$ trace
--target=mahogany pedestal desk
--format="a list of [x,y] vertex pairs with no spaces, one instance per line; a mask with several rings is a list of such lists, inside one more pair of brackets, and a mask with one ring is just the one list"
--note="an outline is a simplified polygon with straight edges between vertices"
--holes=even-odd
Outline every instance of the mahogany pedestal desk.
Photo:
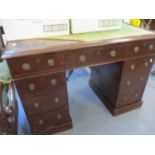
[[155,36],[153,33],[136,28],[123,24],[122,29],[113,31],[88,33],[65,36],[40,39],[26,40],[14,41],[8,42],[6,49],[1,57],[7,61],[11,74],[20,97],[30,125],[32,134],[51,134],[72,128],[72,122],[69,111],[68,99],[65,70],[88,66],[91,68],[91,73],[89,82],[90,86],[113,115],[117,115],[134,109],[140,107],[142,104],[142,98],[146,83],[154,60],[155,50]]

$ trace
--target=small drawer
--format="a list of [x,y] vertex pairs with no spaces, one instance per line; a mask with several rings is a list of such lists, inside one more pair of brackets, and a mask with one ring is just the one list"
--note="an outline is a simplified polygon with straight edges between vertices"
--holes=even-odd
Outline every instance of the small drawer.
[[60,72],[62,73],[51,74],[44,76],[45,75],[41,76],[35,77],[19,80],[17,80],[16,79],[15,84],[20,95],[20,96],[24,97],[28,97],[32,96],[37,95],[55,90],[61,88],[66,88],[66,83],[65,72]]
[[134,74],[127,74],[122,76],[120,86],[120,90],[121,92],[128,91],[129,91],[136,88],[144,88],[146,84],[149,74],[149,72],[146,72],[142,71]]
[[30,117],[29,116],[29,121],[32,132],[39,132],[43,130],[47,130],[48,128],[52,128],[51,129],[64,124],[67,123],[71,122],[71,118],[69,113],[68,108],[62,108],[57,111],[45,113],[38,115]]
[[133,57],[145,56],[149,56],[149,55],[154,53],[155,55],[155,45],[154,41],[150,40],[146,40],[144,41],[137,41],[130,43],[129,42],[128,56],[132,58]]
[[20,58],[8,59],[7,61],[13,78],[18,78],[28,76],[35,74],[49,72],[54,72],[59,70],[63,70],[64,66],[64,59],[63,54],[58,53],[60,54],[53,53],[55,54],[50,54],[38,55],[28,56]]
[[117,105],[116,103],[117,107],[116,105],[117,109],[119,107],[125,106],[129,104],[131,104],[137,101],[140,101],[142,97],[144,90],[144,88],[140,88],[136,89],[133,89],[129,91],[121,92],[119,94],[117,100]]
[[43,94],[43,95],[30,98],[27,98],[23,100],[23,105],[26,112],[28,116],[29,116],[45,112],[52,110],[54,110],[63,106],[68,106],[68,104],[67,93],[65,89],[60,90],[62,91],[58,91],[53,93]]
[[123,75],[124,73],[127,74],[125,73],[131,74],[141,72],[149,72],[152,66],[154,61],[154,57],[152,56],[150,57],[149,57],[138,59],[134,59],[129,61],[125,61],[124,64],[123,71]]

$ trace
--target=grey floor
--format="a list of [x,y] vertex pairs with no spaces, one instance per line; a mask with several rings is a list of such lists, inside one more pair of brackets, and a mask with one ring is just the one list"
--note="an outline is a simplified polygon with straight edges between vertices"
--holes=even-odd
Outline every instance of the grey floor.
[[[155,77],[150,75],[144,94],[143,99],[144,102],[142,107],[127,113],[114,117],[113,117],[99,99],[94,93],[91,89],[88,84],[89,77],[89,73],[84,69],[77,69],[74,73],[70,79],[68,83],[69,101],[70,110],[74,128],[65,132],[58,133],[61,135],[84,135],[93,134],[98,135],[102,134],[103,135],[108,134],[112,135],[117,134],[155,134]],[[19,134],[30,134],[25,117],[24,112],[20,104],[19,130]],[[154,68],[155,70],[155,65]]]

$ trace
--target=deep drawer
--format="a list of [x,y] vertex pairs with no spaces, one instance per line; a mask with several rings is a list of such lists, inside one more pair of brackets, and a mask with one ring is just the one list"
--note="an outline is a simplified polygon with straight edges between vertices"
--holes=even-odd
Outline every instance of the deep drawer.
[[57,111],[45,113],[40,115],[32,116],[34,117],[29,117],[29,121],[31,128],[32,132],[39,132],[43,130],[47,130],[49,128],[54,128],[60,125],[62,125],[66,123],[71,122],[71,118],[69,113],[68,108],[62,108],[58,110]]

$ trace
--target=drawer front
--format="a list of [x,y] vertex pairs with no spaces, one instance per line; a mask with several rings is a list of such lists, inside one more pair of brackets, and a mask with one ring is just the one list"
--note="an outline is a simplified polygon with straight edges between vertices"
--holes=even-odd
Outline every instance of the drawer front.
[[63,70],[64,66],[64,59],[63,55],[59,53],[60,54],[51,54],[37,55],[24,57],[20,58],[8,59],[7,61],[13,78],[16,78],[23,77],[39,73],[50,72],[54,72],[59,70]]
[[145,56],[149,56],[151,54],[155,54],[155,42],[152,40],[147,40],[143,41],[137,41],[130,43],[129,44],[128,52],[128,56],[132,58],[133,57]]
[[23,105],[26,112],[28,116],[30,116],[36,114],[42,113],[47,111],[54,110],[63,106],[68,106],[68,103],[67,94],[66,90],[61,89],[63,90],[59,91],[53,93],[45,94],[41,96],[39,96],[33,97],[29,99],[29,97],[27,100],[27,98],[23,100]]
[[31,128],[32,132],[39,132],[43,130],[47,130],[49,128],[54,128],[58,126],[62,125],[66,123],[71,122],[71,118],[69,112],[67,108],[63,108],[59,110],[54,112],[50,112],[39,115],[33,116],[34,117],[29,117],[29,121]]
[[145,88],[140,89],[142,88],[136,88],[138,89],[133,89],[129,91],[125,91],[124,93],[119,93],[117,101],[117,108],[128,105],[129,104],[131,104],[137,101],[140,101],[143,95],[144,89]]
[[91,66],[97,64],[103,64],[103,63],[119,61],[124,60],[122,59],[126,58],[127,50],[127,48],[124,48],[128,45],[117,45],[113,46],[109,46],[104,48],[99,47],[97,48],[93,48],[78,50],[65,54],[65,65],[67,69],[76,67],[87,66]]
[[137,73],[130,75],[132,74],[127,74],[123,76],[122,77],[120,85],[120,92],[129,91],[136,88],[144,88],[146,84],[148,78],[149,72],[145,71],[142,71]]
[[15,84],[20,95],[20,96],[24,97],[28,97],[32,96],[51,91],[61,88],[65,88],[66,86],[65,72],[60,72],[62,73],[51,74],[44,76],[35,77],[26,79],[18,80],[15,81]]
[[154,61],[154,57],[152,55],[151,57],[147,57],[142,59],[135,59],[128,61],[124,62],[124,64],[123,73],[127,74],[131,74],[141,72],[149,72],[152,66]]

